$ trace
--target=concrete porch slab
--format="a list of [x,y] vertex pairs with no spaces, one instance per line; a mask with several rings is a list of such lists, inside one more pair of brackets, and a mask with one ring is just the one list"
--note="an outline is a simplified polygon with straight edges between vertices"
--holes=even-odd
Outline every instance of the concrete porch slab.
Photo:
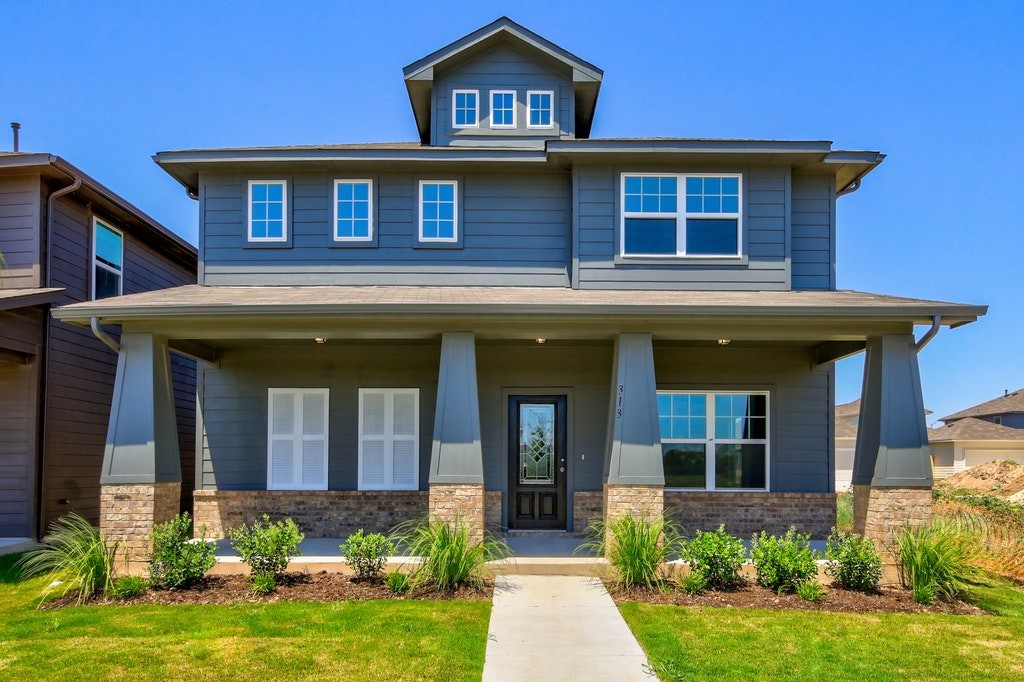
[[31,538],[17,537],[2,537],[0,540],[0,555],[12,554],[28,550],[39,544]]

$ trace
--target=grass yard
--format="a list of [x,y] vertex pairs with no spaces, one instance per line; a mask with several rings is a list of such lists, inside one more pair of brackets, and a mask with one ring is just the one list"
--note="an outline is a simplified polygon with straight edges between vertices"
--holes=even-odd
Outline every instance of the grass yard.
[[119,679],[148,680],[392,680],[479,680],[482,672],[490,608],[490,601],[379,601],[323,603],[291,602],[221,606],[92,606],[39,611],[34,608],[46,579],[18,582],[11,556],[0,557],[0,680],[96,680]]
[[740,609],[684,608],[669,605],[623,604],[619,608],[663,680],[885,680],[1024,680],[1024,591],[1001,583],[976,587],[977,605],[994,612],[996,616],[951,616],[927,614],[857,614]]

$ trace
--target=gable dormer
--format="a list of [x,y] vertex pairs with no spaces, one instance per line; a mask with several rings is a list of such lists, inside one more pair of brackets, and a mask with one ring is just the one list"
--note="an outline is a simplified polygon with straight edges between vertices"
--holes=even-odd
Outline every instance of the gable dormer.
[[440,146],[540,147],[549,139],[583,139],[589,136],[603,74],[601,70],[503,16],[496,21],[407,66],[404,75],[421,141],[425,144]]

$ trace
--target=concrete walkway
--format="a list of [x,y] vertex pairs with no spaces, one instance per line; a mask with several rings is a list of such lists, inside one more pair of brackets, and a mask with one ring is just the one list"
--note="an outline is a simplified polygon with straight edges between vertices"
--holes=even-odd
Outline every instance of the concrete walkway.
[[594,578],[578,576],[504,575],[497,578],[490,623],[483,678],[485,682],[553,679],[562,682],[570,680],[614,680],[625,682],[635,680],[649,682],[654,679],[645,671],[646,657],[601,582]]

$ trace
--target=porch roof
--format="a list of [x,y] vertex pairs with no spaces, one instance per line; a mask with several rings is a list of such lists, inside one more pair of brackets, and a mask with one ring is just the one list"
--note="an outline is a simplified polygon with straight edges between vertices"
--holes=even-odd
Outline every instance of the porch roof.
[[19,288],[17,289],[0,289],[0,310],[7,310],[51,303],[58,299],[64,288]]

